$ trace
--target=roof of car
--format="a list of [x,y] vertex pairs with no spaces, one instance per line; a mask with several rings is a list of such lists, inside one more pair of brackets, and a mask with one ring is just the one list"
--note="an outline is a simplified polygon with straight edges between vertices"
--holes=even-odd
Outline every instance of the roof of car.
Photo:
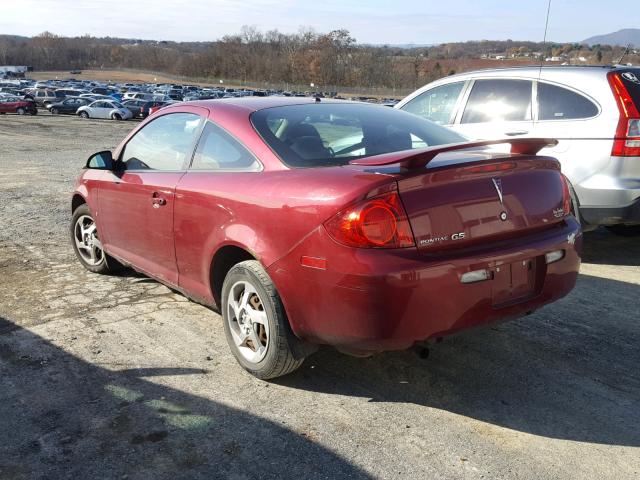
[[255,111],[269,108],[294,105],[321,103],[346,103],[350,104],[357,103],[371,105],[366,103],[354,102],[346,100],[339,100],[335,99],[321,98],[319,102],[313,97],[280,97],[276,96],[264,97],[255,97],[249,96],[247,97],[240,97],[194,101],[181,103],[176,105],[186,105],[208,107],[213,107],[226,104],[244,108],[249,111]]

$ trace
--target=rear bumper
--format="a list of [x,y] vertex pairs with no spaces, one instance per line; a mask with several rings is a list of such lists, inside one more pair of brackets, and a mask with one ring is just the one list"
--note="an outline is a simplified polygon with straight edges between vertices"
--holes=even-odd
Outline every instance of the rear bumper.
[[[267,269],[280,293],[294,333],[299,337],[315,343],[331,344],[351,351],[370,352],[408,348],[416,342],[450,334],[473,327],[516,318],[563,297],[573,289],[578,275],[582,237],[578,223],[571,216],[565,225],[551,231],[542,232],[515,241],[515,246],[506,246],[469,255],[439,259],[430,258],[420,254],[414,249],[392,250],[352,249],[335,245],[321,228],[294,249],[291,253]],[[496,306],[493,279],[470,284],[461,284],[461,275],[472,270],[490,269],[534,259],[539,268],[535,289],[525,296]],[[304,255],[327,257],[327,270],[321,270],[300,266],[300,258]],[[564,259],[548,265],[543,261],[545,253],[560,249],[565,251]]]
[[628,205],[620,207],[580,207],[580,214],[585,223],[592,225],[605,225],[628,224],[640,224],[640,198]]
[[583,221],[591,225],[611,225],[623,223],[640,223],[640,218],[637,204],[640,200],[640,157],[610,157],[603,169],[573,185],[580,205],[580,211]]

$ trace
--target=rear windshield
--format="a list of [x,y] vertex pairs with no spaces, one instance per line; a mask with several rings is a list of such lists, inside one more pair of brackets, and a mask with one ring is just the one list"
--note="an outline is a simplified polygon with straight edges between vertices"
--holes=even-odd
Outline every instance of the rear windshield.
[[258,132],[266,142],[287,165],[293,167],[314,167],[344,165],[353,160],[392,152],[465,141],[466,139],[454,132],[429,121],[409,113],[387,107],[354,103],[315,103],[269,108],[257,111],[251,115],[251,121]]

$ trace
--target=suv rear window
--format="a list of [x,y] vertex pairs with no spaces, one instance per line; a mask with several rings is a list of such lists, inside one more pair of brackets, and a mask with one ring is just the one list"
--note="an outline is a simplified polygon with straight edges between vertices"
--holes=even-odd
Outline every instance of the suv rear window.
[[465,141],[465,138],[452,131],[417,116],[395,109],[379,106],[344,102],[346,103],[314,103],[268,108],[254,112],[251,116],[251,121],[258,132],[269,146],[278,154],[285,164],[294,167],[316,167],[342,165],[348,164],[352,160],[392,152]]
[[552,120],[575,119],[591,118],[598,114],[598,108],[592,101],[581,95],[565,88],[541,82],[538,85],[538,97],[539,107],[538,120]]
[[493,79],[475,81],[460,123],[484,123],[498,121],[527,121],[532,120],[532,82],[527,80]]

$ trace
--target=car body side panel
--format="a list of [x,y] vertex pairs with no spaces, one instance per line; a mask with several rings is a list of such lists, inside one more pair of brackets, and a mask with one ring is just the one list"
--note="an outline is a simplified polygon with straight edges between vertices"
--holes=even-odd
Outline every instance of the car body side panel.
[[210,270],[211,262],[216,252],[224,245],[236,245],[247,251],[267,267],[289,251],[306,236],[345,205],[365,196],[368,192],[381,184],[393,182],[393,177],[366,173],[337,167],[317,169],[253,172],[188,172],[181,179],[176,190],[175,224],[176,252],[181,288],[192,289],[202,298],[211,299]]

